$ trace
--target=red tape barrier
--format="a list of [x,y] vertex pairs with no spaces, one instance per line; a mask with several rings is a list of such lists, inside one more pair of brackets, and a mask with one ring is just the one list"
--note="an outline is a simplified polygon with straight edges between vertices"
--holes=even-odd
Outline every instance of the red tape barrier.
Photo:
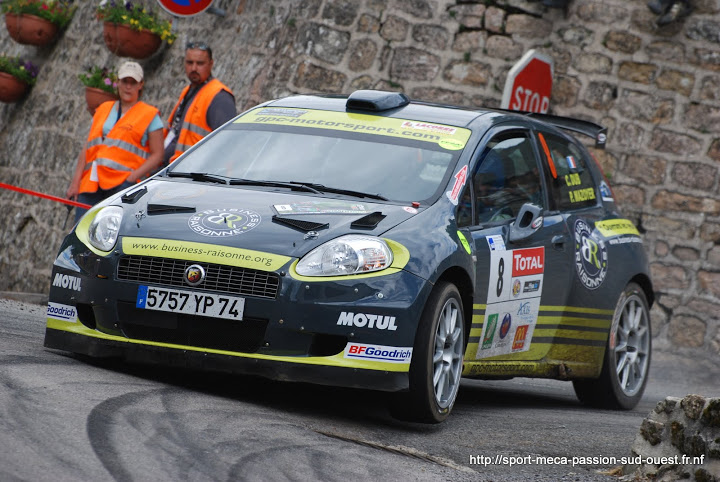
[[88,209],[92,207],[91,205],[70,200],[34,191],[2,183],[0,183],[0,188],[4,188],[22,193],[27,194],[62,203],[72,206]]

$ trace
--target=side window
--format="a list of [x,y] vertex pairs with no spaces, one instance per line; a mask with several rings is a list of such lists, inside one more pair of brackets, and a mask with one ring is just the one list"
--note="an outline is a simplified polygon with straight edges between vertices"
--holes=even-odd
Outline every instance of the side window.
[[563,138],[551,134],[539,133],[538,137],[545,153],[550,155],[552,164],[551,169],[552,176],[550,182],[550,194],[554,204],[559,210],[571,210],[597,205],[595,186],[590,171],[587,167],[587,159],[580,148]]
[[523,204],[530,202],[544,207],[544,199],[536,159],[534,155],[530,138],[526,132],[502,133],[489,141],[482,153],[470,183],[472,196],[468,188],[461,198],[458,213],[458,220],[461,224],[466,223],[469,217],[470,207],[474,208],[474,224],[507,220],[515,218]]

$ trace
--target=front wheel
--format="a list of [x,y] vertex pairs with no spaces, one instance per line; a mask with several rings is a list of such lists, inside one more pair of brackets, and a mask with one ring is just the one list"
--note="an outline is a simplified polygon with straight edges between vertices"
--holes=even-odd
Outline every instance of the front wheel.
[[629,283],[618,299],[606,349],[600,378],[596,380],[575,380],[573,384],[577,397],[585,404],[602,408],[621,409],[631,409],[635,407],[643,395],[648,378],[651,355],[651,329],[648,303],[643,290],[636,283]]
[[425,423],[439,423],[446,419],[450,413],[455,402],[460,384],[465,343],[464,320],[461,297],[456,287],[449,283],[439,283],[431,294],[421,318],[416,335],[409,375],[410,391],[398,396],[393,407],[393,414],[396,418]]

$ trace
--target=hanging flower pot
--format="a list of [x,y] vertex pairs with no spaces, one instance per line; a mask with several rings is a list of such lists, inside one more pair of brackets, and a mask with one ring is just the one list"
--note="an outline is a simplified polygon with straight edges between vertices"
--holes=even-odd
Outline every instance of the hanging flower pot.
[[29,14],[22,14],[18,15],[7,13],[5,17],[6,26],[11,38],[13,38],[17,43],[39,46],[44,46],[49,44],[53,41],[58,30],[58,26],[48,20]]
[[4,72],[0,72],[0,102],[11,103],[16,102],[24,96],[28,90],[29,86],[27,83],[10,74]]
[[119,99],[117,95],[109,93],[101,89],[97,88],[90,87],[86,87],[85,94],[87,105],[88,112],[93,116],[98,106],[105,102],[110,101],[115,101]]
[[84,72],[78,75],[78,77],[85,87],[85,96],[88,110],[92,116],[98,106],[104,102],[119,100],[116,93],[117,83],[117,74],[112,68],[93,66]]
[[67,27],[77,7],[72,5],[68,0],[3,0],[0,4],[0,9],[5,15],[5,21],[10,37],[19,43],[40,46],[48,45],[55,39],[58,31]]
[[15,102],[21,99],[27,92],[31,86],[35,84],[38,73],[38,69],[32,62],[24,60],[18,57],[0,55],[0,102]]
[[131,57],[137,59],[144,59],[152,55],[160,46],[162,42],[160,36],[147,30],[136,31],[123,24],[116,24],[109,22],[104,22],[103,38],[108,49],[115,54],[121,57]]

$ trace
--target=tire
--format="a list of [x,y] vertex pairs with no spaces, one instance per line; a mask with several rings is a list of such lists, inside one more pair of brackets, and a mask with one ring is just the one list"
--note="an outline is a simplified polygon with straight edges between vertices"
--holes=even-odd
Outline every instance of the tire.
[[601,374],[598,379],[573,381],[575,393],[582,403],[601,408],[632,410],[638,403],[644,392],[648,379],[651,356],[651,329],[648,303],[643,290],[636,283],[629,283],[618,299],[605,352]]
[[392,407],[392,415],[399,419],[424,423],[439,423],[445,420],[451,412],[456,399],[461,379],[465,341],[465,327],[462,302],[459,292],[455,286],[449,283],[438,283],[429,298],[417,329],[409,375],[409,392],[398,394]]

